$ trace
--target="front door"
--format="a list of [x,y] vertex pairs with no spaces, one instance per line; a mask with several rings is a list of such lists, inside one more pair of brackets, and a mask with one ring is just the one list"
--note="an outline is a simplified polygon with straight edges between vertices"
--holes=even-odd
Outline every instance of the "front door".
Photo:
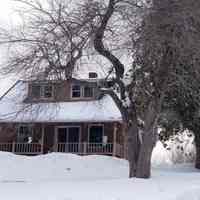
[[80,127],[75,127],[69,126],[71,127],[57,127],[57,137],[56,141],[57,145],[57,151],[60,152],[64,152],[77,153],[79,149],[79,143]]

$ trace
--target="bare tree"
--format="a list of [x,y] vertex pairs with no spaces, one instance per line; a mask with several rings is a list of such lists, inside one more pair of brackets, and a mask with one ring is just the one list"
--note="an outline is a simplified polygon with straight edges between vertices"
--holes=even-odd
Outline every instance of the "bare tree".
[[[121,112],[125,128],[126,136],[127,156],[130,166],[130,177],[150,178],[151,173],[151,154],[157,138],[155,127],[167,92],[173,85],[175,79],[177,84],[181,81],[182,75],[175,73],[181,66],[183,55],[191,56],[190,48],[194,44],[186,41],[190,39],[188,35],[182,34],[190,25],[187,20],[181,26],[176,23],[183,19],[182,14],[188,19],[186,14],[191,13],[191,8],[185,12],[179,1],[167,0],[162,1],[158,0],[148,3],[141,0],[110,0],[106,1],[94,0],[79,1],[72,4],[72,1],[52,0],[47,1],[47,5],[43,6],[39,1],[34,1],[16,0],[29,8],[25,14],[28,19],[25,27],[20,27],[14,36],[7,31],[2,30],[0,36],[2,44],[10,44],[11,54],[12,53],[4,70],[6,73],[11,72],[22,72],[29,76],[41,72],[45,72],[45,76],[53,75],[59,77],[64,75],[66,79],[71,78],[73,71],[77,64],[77,61],[85,55],[92,54],[96,54],[107,60],[110,67],[105,81],[113,82],[111,87],[105,86],[101,88],[102,93],[110,95],[113,99]],[[121,58],[124,54],[130,59],[133,64],[129,69],[127,65]],[[192,58],[192,62],[197,58],[198,52]],[[119,88],[119,95],[117,92],[114,88]],[[194,34],[197,39],[198,35]]]

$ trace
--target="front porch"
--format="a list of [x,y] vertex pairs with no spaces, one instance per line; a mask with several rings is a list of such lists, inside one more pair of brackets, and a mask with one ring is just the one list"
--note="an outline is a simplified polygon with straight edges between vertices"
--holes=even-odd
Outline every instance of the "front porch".
[[[89,155],[93,154],[104,155],[108,155],[120,157],[123,157],[123,149],[122,145],[115,143],[109,143],[105,144],[101,143],[89,143],[83,142],[85,143],[59,143],[55,145],[52,152],[70,153],[82,155]],[[45,145],[38,143],[18,143],[15,142],[11,143],[0,143],[0,151],[5,151],[14,153],[20,155],[35,155],[44,154],[45,152]]]
[[44,124],[40,123],[34,124],[16,124],[14,125],[16,132],[13,137],[12,141],[8,141],[4,142],[0,141],[0,151],[5,151],[12,152],[16,154],[25,155],[36,155],[54,152],[70,153],[82,155],[98,154],[115,156],[119,157],[123,157],[124,150],[123,149],[123,140],[121,124],[117,123],[108,122],[106,123],[58,123]]

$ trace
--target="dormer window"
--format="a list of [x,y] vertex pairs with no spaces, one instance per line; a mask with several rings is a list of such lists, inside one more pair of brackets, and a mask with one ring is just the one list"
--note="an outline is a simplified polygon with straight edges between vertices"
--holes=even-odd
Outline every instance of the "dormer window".
[[46,98],[52,98],[53,96],[53,89],[52,85],[44,85],[43,90],[44,90],[43,93],[43,97]]
[[53,86],[50,84],[33,84],[31,87],[31,95],[33,99],[48,99],[53,97]]
[[81,89],[80,85],[73,85],[72,88],[72,98],[80,98],[81,96]]
[[36,99],[40,98],[41,92],[41,86],[39,85],[32,85],[31,92],[31,96]]
[[72,85],[71,97],[74,98],[90,98],[94,97],[94,87],[88,86]]
[[89,86],[85,86],[83,89],[83,95],[85,98],[89,98],[94,96],[94,88]]

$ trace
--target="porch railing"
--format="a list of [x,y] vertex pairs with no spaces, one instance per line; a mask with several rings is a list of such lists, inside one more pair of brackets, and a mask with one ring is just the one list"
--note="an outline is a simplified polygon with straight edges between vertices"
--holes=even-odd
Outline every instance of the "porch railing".
[[[53,150],[54,152],[71,153],[83,155],[95,154],[99,154],[104,155],[102,154],[108,155],[112,155],[122,157],[123,155],[123,150],[122,145],[115,143],[116,144],[110,143],[105,143],[107,144],[99,143],[88,143],[85,142],[81,143],[59,143],[54,146]],[[31,155],[42,154],[44,148],[42,144],[38,143],[17,143],[13,142],[15,143],[0,143],[0,151],[5,151],[12,152],[18,154]]]
[[15,143],[0,143],[0,151],[5,151],[12,152],[18,154],[27,154],[25,155],[29,154],[31,155],[38,154],[42,154],[43,152],[43,146],[41,144],[37,143],[17,143],[13,142]]
[[122,145],[118,144],[108,143],[105,144],[101,143],[89,143],[83,142],[85,143],[58,143],[55,147],[55,151],[58,152],[72,153],[85,155],[90,154],[100,154],[113,155],[122,157],[123,155],[123,150]]

